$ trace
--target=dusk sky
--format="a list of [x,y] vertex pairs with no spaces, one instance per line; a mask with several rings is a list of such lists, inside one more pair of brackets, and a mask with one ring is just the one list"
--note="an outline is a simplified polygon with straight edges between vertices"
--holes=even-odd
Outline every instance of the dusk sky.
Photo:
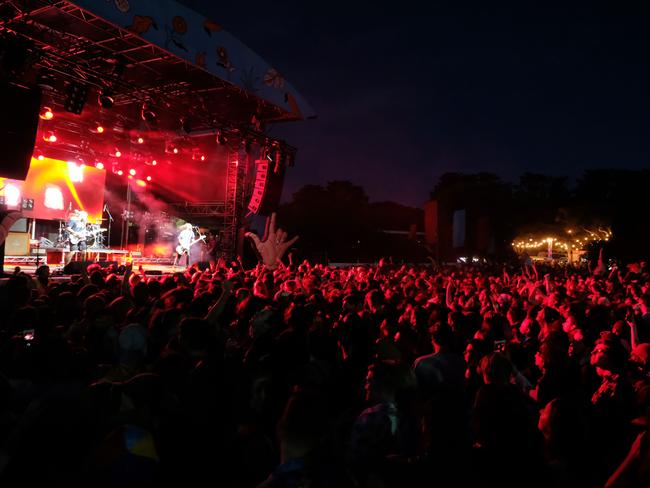
[[495,3],[423,2],[313,2],[283,1],[212,2],[205,0],[182,0],[187,5],[211,17],[277,68],[314,108],[319,119],[293,123],[271,131],[298,148],[296,166],[289,171],[285,184],[284,200],[304,184],[322,184],[335,179],[347,179],[364,186],[372,201],[391,200],[420,207],[443,172],[495,172],[510,182],[526,171],[577,178],[586,168],[650,168],[650,16],[646,9],[619,2],[572,2],[554,7],[547,2],[524,2],[500,7]]

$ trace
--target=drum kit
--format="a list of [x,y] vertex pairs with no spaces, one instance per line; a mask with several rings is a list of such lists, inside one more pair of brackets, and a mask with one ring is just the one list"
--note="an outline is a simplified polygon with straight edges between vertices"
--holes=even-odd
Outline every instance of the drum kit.
[[102,249],[106,248],[103,232],[107,232],[108,228],[102,228],[100,224],[92,224],[88,223],[86,226],[86,243],[89,248],[97,248]]
[[[87,248],[98,249],[107,249],[104,233],[109,230],[106,228],[102,228],[100,223],[87,223],[86,225],[85,232],[81,235],[75,237],[80,237],[86,242]],[[52,247],[67,247],[70,243],[71,245],[69,232],[66,229],[66,222],[61,221],[59,224],[59,230],[57,242]],[[107,219],[99,219],[101,221]]]

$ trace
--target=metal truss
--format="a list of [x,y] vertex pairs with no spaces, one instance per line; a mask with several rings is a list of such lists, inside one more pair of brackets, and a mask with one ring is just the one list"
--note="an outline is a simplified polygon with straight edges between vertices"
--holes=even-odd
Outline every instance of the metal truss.
[[170,206],[175,210],[177,214],[187,217],[205,217],[226,218],[228,214],[227,204],[224,200],[217,202],[200,202],[196,203],[190,202],[179,202],[171,203]]

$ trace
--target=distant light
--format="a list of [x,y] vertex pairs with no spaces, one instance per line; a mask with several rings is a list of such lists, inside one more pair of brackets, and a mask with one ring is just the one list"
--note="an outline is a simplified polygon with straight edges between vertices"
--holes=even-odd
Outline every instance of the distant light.
[[178,152],[178,148],[174,147],[173,149],[173,153],[176,154],[178,154],[179,150]]
[[103,170],[104,168],[104,164],[101,162],[97,162],[95,166],[98,169]]
[[72,182],[83,182],[84,178],[83,172],[85,165],[79,165],[73,161],[70,161],[67,163],[68,167],[68,176]]
[[144,143],[144,139],[142,137],[138,137],[137,142],[139,143],[137,144],[142,144]]
[[120,156],[121,158],[122,153],[118,150],[116,150],[115,155],[115,156],[119,158]]
[[152,161],[152,165],[155,166],[157,165],[157,161],[155,159]]
[[129,171],[130,175],[135,176],[136,172],[136,170],[134,169],[130,169]]
[[151,176],[147,176],[146,179],[147,181],[151,181],[152,177],[151,179]]
[[103,133],[104,131],[104,130],[103,126],[99,125],[98,125],[96,129],[96,132],[99,133]]
[[55,143],[57,141],[57,137],[53,132],[49,132],[44,135],[43,139],[47,142]]
[[137,185],[141,187],[146,187],[146,182],[140,179],[137,179],[136,182]]
[[205,161],[206,157],[205,159],[205,155],[201,155],[200,158],[201,161]]
[[37,156],[37,158],[39,161],[43,161],[44,160],[44,156],[41,154]]
[[117,174],[120,176],[124,175],[123,174],[123,172],[121,169],[117,171]]
[[130,175],[129,174],[128,179],[133,179],[133,177],[134,176]]
[[44,196],[44,207],[52,209],[63,210],[64,208],[63,195],[61,189],[57,186],[48,184]]

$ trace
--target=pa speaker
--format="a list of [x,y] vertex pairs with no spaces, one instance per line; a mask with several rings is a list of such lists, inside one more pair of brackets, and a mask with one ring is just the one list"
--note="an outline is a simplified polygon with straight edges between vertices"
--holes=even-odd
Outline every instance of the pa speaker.
[[281,197],[285,172],[284,165],[274,163],[265,158],[256,162],[256,173],[252,196],[248,206],[249,211],[255,214],[268,216],[277,209]]
[[0,167],[0,177],[20,180],[24,180],[27,176],[34,147],[38,124],[40,107],[40,93],[39,89],[25,88],[9,83],[0,83],[0,106],[7,115],[0,117],[0,145],[3,149],[2,163]]

